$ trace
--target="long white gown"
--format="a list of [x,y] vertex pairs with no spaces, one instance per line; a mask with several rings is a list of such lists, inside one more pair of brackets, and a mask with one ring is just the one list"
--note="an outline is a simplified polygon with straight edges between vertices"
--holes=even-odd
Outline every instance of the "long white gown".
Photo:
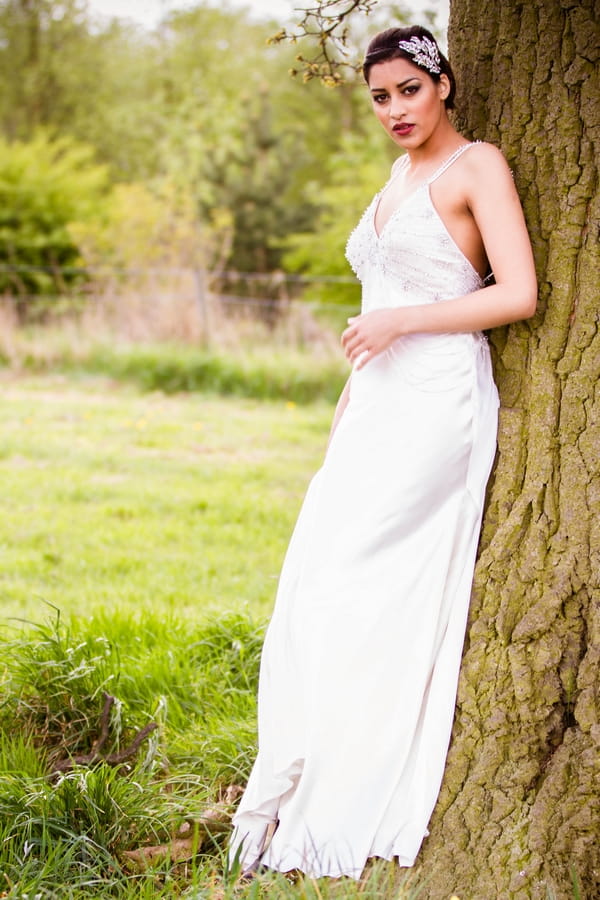
[[[368,857],[398,858],[399,865],[413,865],[440,789],[448,746],[486,484],[495,453],[498,399],[485,338],[479,333],[433,335],[417,334],[397,340],[391,348],[351,375],[350,398],[321,467],[311,483],[287,553],[262,658],[259,694],[259,753],[237,813],[230,851],[247,868],[256,862],[281,871],[299,869],[315,877],[347,875],[359,878]],[[481,288],[482,280],[450,236],[434,206],[428,186],[473,144],[463,145],[435,174],[400,205],[378,236],[374,221],[379,195],[375,197],[348,242],[347,255],[363,286],[363,310],[443,301]],[[279,822],[271,842],[261,854],[268,824]]]

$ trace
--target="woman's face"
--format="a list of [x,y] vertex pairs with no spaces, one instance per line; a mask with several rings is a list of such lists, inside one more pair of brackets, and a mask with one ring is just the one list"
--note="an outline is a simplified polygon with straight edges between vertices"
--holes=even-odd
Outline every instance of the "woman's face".
[[402,58],[396,58],[373,65],[370,70],[368,83],[373,107],[377,117],[394,142],[405,149],[411,149],[421,146],[432,135],[442,118],[446,116],[444,100],[448,95],[450,86],[447,76],[442,74],[439,82],[435,82],[425,70]]

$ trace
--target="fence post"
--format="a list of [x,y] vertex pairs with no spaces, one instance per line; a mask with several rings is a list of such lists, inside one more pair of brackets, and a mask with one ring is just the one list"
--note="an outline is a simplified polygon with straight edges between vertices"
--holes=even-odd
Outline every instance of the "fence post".
[[209,302],[208,280],[206,270],[204,269],[194,268],[194,276],[196,288],[196,299],[202,332],[202,337],[201,342],[204,347],[208,347],[210,342]]

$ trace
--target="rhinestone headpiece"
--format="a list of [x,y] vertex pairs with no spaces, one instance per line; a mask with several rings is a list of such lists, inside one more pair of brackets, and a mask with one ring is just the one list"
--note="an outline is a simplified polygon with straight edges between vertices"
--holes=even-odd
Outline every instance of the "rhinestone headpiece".
[[426,37],[413,36],[410,40],[403,40],[398,43],[398,47],[411,55],[415,64],[427,69],[430,73],[437,74],[441,74],[440,57],[438,47],[433,41]]

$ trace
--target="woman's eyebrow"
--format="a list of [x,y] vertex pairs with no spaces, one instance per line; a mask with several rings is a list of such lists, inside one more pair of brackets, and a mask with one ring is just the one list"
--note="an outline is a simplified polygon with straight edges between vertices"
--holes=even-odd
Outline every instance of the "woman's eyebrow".
[[[415,80],[419,80],[417,76],[412,76],[395,85],[397,88],[401,88],[411,81]],[[370,89],[371,93],[382,92],[386,90],[385,88],[378,88],[374,87]]]

